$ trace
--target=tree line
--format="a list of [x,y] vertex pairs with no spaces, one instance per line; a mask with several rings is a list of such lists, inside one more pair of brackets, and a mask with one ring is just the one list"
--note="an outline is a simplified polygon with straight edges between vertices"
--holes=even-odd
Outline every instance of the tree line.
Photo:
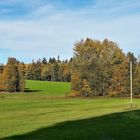
[[62,61],[59,59],[59,56],[58,57],[58,59],[54,58],[50,58],[48,62],[46,58],[45,58],[37,60],[36,62],[34,61],[33,60],[31,64],[24,64],[24,73],[25,79],[30,80],[39,80],[48,81],[65,82],[70,82],[71,80],[70,66],[72,61],[72,58],[70,61],[66,60]]
[[133,92],[136,96],[140,94],[140,57],[136,58],[133,53],[129,52],[128,54],[123,53],[123,52],[118,46],[116,42],[110,41],[107,38],[103,41],[94,40],[87,38],[86,40],[82,40],[76,43],[75,44],[73,61],[72,65],[71,78],[71,86],[72,92],[71,94],[75,96],[128,96],[130,92],[130,66],[129,64],[131,60],[133,64]]
[[86,40],[82,40],[75,43],[74,49],[74,53],[73,57],[69,60],[60,60],[60,57],[56,58],[50,58],[48,61],[46,58],[40,59],[31,63],[26,64],[22,62],[20,62],[14,58],[9,58],[6,65],[0,65],[0,91],[11,92],[20,91],[24,91],[25,85],[25,80],[37,80],[50,81],[67,82],[71,82],[71,91],[70,96],[124,96],[128,96],[130,91],[130,69],[129,62],[132,61],[133,65],[133,92],[136,96],[140,94],[140,58],[134,56],[134,54],[130,52],[126,54],[120,49],[116,43],[107,39],[100,41],[87,38]]
[[24,91],[25,87],[25,80],[39,80],[46,81],[65,82],[70,82],[71,80],[71,75],[70,68],[72,60],[71,58],[68,62],[68,60],[65,60],[61,61],[58,55],[58,58],[50,58],[47,62],[47,59],[46,58],[40,59],[36,61],[33,60],[32,63],[26,64],[22,62],[20,62],[15,58],[8,58],[8,61],[6,65],[0,64],[0,91],[11,92],[13,92]]

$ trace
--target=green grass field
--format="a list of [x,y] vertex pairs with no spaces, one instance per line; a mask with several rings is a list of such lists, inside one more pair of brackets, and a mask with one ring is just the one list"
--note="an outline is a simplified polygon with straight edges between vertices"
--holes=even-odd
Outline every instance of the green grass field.
[[47,95],[48,96],[54,96],[52,97],[58,96],[56,97],[61,96],[66,96],[70,91],[70,83],[53,82],[41,81],[35,81],[29,80],[27,81],[26,82],[26,91],[29,92],[35,92],[39,93],[43,94],[42,93]]
[[134,99],[135,107],[131,108],[130,107],[128,98],[91,98],[93,99],[85,98],[71,98],[65,97],[70,91],[70,83],[59,83],[35,81],[27,81],[26,86],[26,93],[0,94],[0,139],[7,140],[97,140],[133,140],[140,140],[140,135],[139,131],[140,127],[140,99]]

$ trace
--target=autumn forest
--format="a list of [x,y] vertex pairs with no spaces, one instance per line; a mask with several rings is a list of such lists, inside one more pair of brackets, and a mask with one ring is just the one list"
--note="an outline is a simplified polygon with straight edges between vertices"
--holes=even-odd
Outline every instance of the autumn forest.
[[76,42],[74,46],[74,52],[73,57],[69,60],[61,60],[59,56],[54,57],[47,60],[45,57],[36,61],[33,60],[32,63],[27,64],[23,62],[19,62],[16,58],[9,57],[6,65],[2,64],[0,66],[0,92],[19,92],[24,91],[25,87],[25,80],[37,80],[46,81],[67,82],[71,82],[71,91],[69,96],[81,96],[85,97],[100,96],[129,96],[130,90],[130,60],[133,64],[133,91],[134,95],[138,96],[140,92],[140,58],[136,56],[131,52],[129,52],[126,54],[119,48],[118,44],[114,42],[107,39],[103,40],[104,41],[95,40],[89,38]]

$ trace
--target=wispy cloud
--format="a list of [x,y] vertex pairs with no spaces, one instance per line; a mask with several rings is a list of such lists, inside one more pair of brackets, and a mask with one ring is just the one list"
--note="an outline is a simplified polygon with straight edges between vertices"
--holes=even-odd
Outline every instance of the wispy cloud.
[[[137,55],[140,51],[140,40],[139,42],[140,30],[139,26],[140,24],[140,2],[137,0],[130,0],[129,2],[126,0],[119,1],[113,0],[103,1],[105,0],[95,0],[97,1],[89,0],[86,4],[84,0],[81,1],[77,0],[77,3],[73,0],[65,2],[64,0],[60,0],[59,2],[55,0],[54,1],[48,0],[47,2],[43,0],[30,0],[30,2],[26,0],[7,0],[7,4],[0,2],[0,6],[6,4],[6,6],[11,5],[15,12],[11,12],[10,17],[6,19],[2,18],[8,13],[3,13],[3,17],[0,18],[0,53],[2,61],[9,56],[14,56],[21,60],[30,61],[34,58],[50,57],[52,56],[57,57],[58,53],[62,58],[71,58],[73,51],[73,44],[74,42],[83,38],[89,37],[102,40],[105,38],[108,38],[116,41],[125,52],[132,51]],[[20,6],[24,12],[19,14],[18,13]],[[19,7],[15,8],[18,4]],[[17,17],[14,13],[18,15]],[[27,7],[27,3],[29,4]],[[76,5],[75,7],[74,2]]]

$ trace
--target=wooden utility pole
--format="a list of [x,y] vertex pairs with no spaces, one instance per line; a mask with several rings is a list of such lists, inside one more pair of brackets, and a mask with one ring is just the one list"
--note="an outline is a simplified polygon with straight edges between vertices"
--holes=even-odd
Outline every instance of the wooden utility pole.
[[130,61],[130,95],[131,105],[132,107],[133,101],[133,87],[132,74],[132,61]]

